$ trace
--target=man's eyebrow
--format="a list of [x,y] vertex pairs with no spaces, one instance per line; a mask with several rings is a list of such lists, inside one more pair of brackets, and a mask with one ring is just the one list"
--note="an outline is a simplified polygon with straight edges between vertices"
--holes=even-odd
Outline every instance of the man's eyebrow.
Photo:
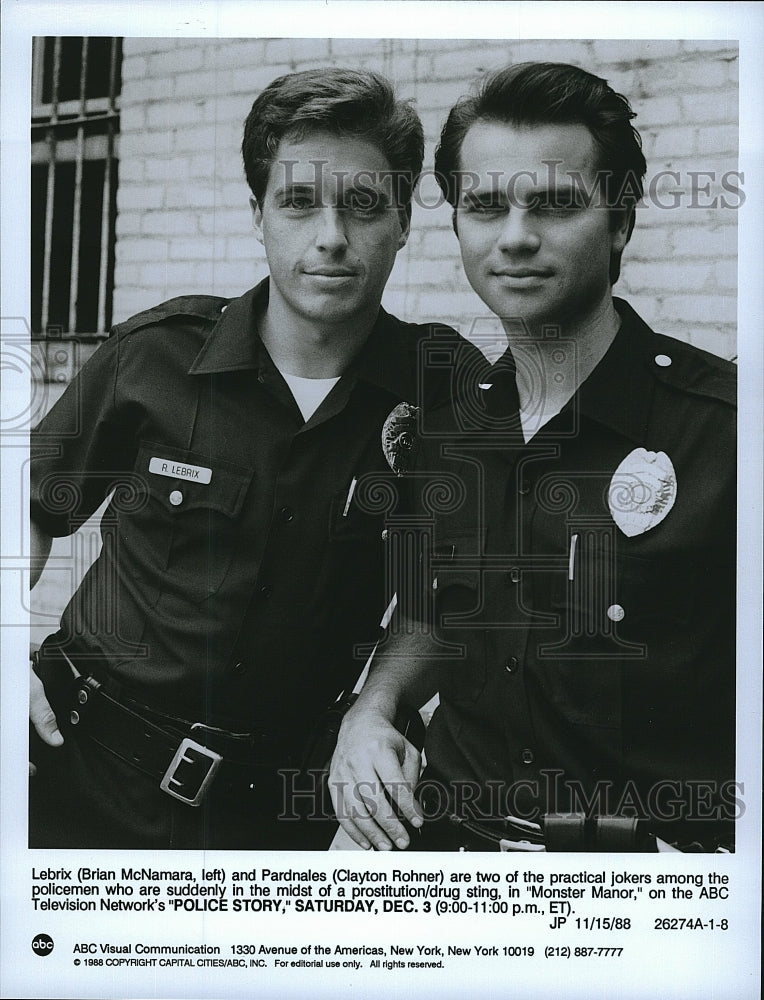
[[282,195],[295,193],[302,194],[302,193],[315,194],[317,189],[316,181],[293,181],[276,187],[274,193],[277,197]]
[[535,186],[531,185],[527,190],[528,196],[537,199],[541,199],[549,197],[553,197],[558,194],[574,194],[581,191],[581,186],[573,181],[549,184],[545,183]]
[[546,177],[533,178],[528,176],[528,172],[524,171],[506,173],[495,171],[486,179],[480,178],[478,184],[470,188],[465,194],[475,194],[479,196],[494,193],[505,193],[509,190],[515,190],[520,179],[527,180],[529,189],[541,193],[562,188],[579,188],[587,183],[580,171],[560,172],[550,179]]
[[596,182],[591,190],[577,178],[560,178],[560,182],[551,184],[544,184],[536,188],[529,189],[528,193],[529,197],[537,201],[562,197],[576,199],[580,199],[584,202],[595,194],[597,190]]
[[379,175],[370,176],[363,174],[351,183],[343,183],[337,191],[338,204],[353,208],[357,198],[358,202],[354,207],[378,208],[392,208],[396,203],[396,195],[391,189],[391,185],[386,183],[379,183]]

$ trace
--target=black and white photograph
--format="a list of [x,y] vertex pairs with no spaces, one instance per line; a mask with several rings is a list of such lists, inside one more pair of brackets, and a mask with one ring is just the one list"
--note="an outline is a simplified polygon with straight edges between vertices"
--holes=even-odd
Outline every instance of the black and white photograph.
[[593,978],[624,997],[755,997],[759,987],[761,644],[761,245],[761,4],[692,4],[650,36],[634,24],[644,4],[354,3],[164,5],[120,20],[92,3],[11,5],[3,10],[3,401],[2,996],[376,996],[410,988],[425,996],[463,996],[478,987],[499,995],[586,997]]

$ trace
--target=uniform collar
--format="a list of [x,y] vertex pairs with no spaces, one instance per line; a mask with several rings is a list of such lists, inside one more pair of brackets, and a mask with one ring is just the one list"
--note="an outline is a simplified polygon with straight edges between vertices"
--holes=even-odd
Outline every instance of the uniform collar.
[[229,301],[189,369],[189,375],[202,375],[258,368],[263,364],[263,354],[267,354],[259,336],[257,318],[268,302],[268,278],[240,297]]
[[[201,375],[264,368],[273,369],[273,363],[260,338],[258,329],[260,317],[267,306],[270,280],[266,278],[239,298],[234,299],[227,305],[189,370],[190,375]],[[406,364],[404,360],[405,345],[401,341],[402,332],[397,321],[381,308],[368,339],[345,373],[354,380],[363,380],[404,399],[413,399],[416,393],[415,364]]]
[[380,311],[368,339],[346,373],[348,375],[382,389],[398,398],[414,402],[417,395],[417,338],[415,332],[407,328],[380,307]]
[[568,405],[577,408],[579,413],[629,438],[637,444],[642,444],[646,438],[655,383],[655,334],[626,302],[616,298],[614,304],[621,320],[621,325],[608,351]]

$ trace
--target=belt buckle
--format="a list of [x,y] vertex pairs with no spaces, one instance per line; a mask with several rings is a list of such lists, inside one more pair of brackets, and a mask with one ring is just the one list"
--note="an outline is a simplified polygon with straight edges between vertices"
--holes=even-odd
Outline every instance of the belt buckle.
[[[181,742],[160,782],[160,789],[185,804],[194,807],[199,807],[223,759],[220,755],[186,736]],[[198,765],[200,761],[186,755],[188,750],[192,750],[207,759],[207,769],[198,786],[197,790],[193,796],[184,793],[184,783],[178,780],[175,776],[177,770],[181,764]],[[175,788],[171,785],[180,786]]]
[[504,817],[504,825],[516,836],[513,840],[508,837],[502,838],[499,842],[499,848],[501,852],[546,852],[541,824],[512,815],[508,815]]
[[542,843],[533,843],[527,840],[514,841],[504,838],[499,841],[499,848],[500,852],[545,852],[547,847]]

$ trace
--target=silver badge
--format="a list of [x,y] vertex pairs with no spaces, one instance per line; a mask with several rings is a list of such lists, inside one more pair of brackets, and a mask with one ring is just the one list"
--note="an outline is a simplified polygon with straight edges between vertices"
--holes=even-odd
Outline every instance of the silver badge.
[[410,457],[416,435],[418,407],[406,402],[401,402],[393,408],[383,424],[382,433],[382,448],[389,466],[396,475],[401,475],[408,470]]
[[673,465],[666,453],[648,451],[643,448],[636,448],[621,462],[612,478],[608,493],[608,505],[614,521],[627,537],[633,537],[654,528],[666,517],[673,507],[677,493],[677,480]]

